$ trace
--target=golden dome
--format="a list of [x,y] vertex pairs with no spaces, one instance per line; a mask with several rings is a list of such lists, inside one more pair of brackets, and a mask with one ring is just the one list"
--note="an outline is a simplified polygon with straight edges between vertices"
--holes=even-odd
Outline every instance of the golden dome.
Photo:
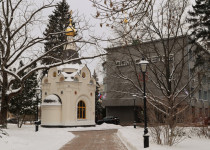
[[73,26],[72,24],[72,20],[70,17],[70,22],[68,27],[67,27],[65,31],[67,36],[75,36],[76,35],[76,31]]
[[128,23],[128,20],[125,18],[123,22],[126,24]]

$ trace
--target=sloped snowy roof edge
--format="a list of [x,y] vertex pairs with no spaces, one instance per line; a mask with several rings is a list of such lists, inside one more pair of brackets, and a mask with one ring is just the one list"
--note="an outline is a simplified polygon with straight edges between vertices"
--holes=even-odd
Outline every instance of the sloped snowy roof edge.
[[43,105],[53,105],[56,106],[54,105],[58,106],[62,105],[62,103],[60,97],[54,94],[50,95],[48,95],[44,100],[42,104]]
[[70,68],[80,70],[85,66],[85,64],[81,64],[75,63],[77,64],[66,64],[58,66],[57,67],[58,70],[61,70],[65,68]]

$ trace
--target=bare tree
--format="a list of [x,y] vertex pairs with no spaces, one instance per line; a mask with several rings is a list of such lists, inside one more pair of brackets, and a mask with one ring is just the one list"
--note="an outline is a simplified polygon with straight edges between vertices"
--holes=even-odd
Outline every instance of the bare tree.
[[[153,3],[153,0],[90,0],[93,4],[93,5],[96,9],[96,13],[95,18],[97,18],[101,20],[100,26],[102,27],[106,27],[115,28],[120,24],[122,24],[126,22],[132,22],[132,24],[129,24],[129,30],[126,31],[128,32],[123,33],[123,37],[124,36],[128,34],[135,29],[139,22],[141,22],[150,10]],[[121,37],[114,37],[118,39]]]
[[[158,113],[162,116],[156,120],[160,122],[160,118],[165,125],[164,132],[164,142],[160,142],[158,138],[158,143],[166,144],[170,146],[177,142],[177,136],[183,135],[179,129],[177,129],[177,122],[183,121],[183,113],[186,113],[191,103],[194,94],[198,88],[200,81],[202,78],[203,72],[201,72],[201,68],[196,68],[196,56],[194,55],[194,51],[203,48],[197,44],[193,44],[188,36],[188,32],[186,26],[184,13],[186,9],[188,0],[170,0],[162,1],[158,1],[158,8],[152,8],[145,18],[128,34],[123,38],[128,41],[122,46],[106,49],[111,55],[107,55],[107,60],[104,65],[106,69],[107,76],[112,77],[113,78],[105,78],[105,84],[107,84],[107,99],[119,99],[120,97],[127,98],[136,93],[143,93],[143,89],[142,76],[140,72],[138,64],[141,58],[147,59],[149,62],[149,67],[147,77],[147,101],[154,110]],[[129,22],[124,25],[124,29],[129,26]],[[123,32],[124,30],[119,30]]]
[[[58,33],[50,33],[43,37],[36,32],[36,27],[41,23],[41,12],[46,9],[55,6],[53,1],[47,1],[47,4],[43,4],[42,6],[38,6],[38,4],[22,0],[3,0],[0,4],[1,7],[0,12],[0,61],[1,65],[0,70],[0,81],[2,98],[1,101],[1,112],[0,116],[1,120],[1,124],[6,127],[6,121],[8,109],[8,104],[11,98],[18,93],[22,91],[24,82],[32,73],[42,69],[48,69],[62,64],[69,63],[80,60],[85,59],[92,59],[101,55],[90,56],[72,59],[66,60],[59,59],[49,55],[52,51],[59,47],[69,44],[74,43],[82,43],[79,45],[83,46],[88,43],[89,44],[95,44],[95,40],[92,43],[90,39],[84,40],[83,37],[83,31],[88,29],[88,25],[81,26],[77,25],[78,29],[77,35],[73,41],[67,41],[53,47],[44,53],[41,48],[47,38],[53,34],[65,34],[65,31],[61,31]],[[36,64],[40,64],[39,61],[45,58],[49,58],[56,59],[56,63],[48,65],[38,65],[34,69],[29,69],[32,65]],[[15,71],[11,68],[14,68],[20,60],[24,61],[25,65]],[[15,80],[19,82],[20,86],[16,89],[11,88]],[[20,73],[24,71],[28,72],[24,76],[20,76]],[[75,20],[76,23],[81,20]],[[78,47],[78,52],[80,49]]]

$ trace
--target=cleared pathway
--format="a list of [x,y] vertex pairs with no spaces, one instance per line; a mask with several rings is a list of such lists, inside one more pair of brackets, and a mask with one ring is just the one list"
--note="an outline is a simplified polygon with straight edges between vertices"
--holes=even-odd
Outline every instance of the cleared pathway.
[[116,134],[117,133],[117,129],[112,129],[114,130],[108,130],[90,131],[76,131],[72,132],[76,137],[61,148],[60,150],[127,150],[127,149]]

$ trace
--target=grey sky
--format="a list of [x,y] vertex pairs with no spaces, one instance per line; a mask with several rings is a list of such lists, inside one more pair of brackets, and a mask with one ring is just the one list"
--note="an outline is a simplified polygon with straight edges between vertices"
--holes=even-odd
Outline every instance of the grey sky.
[[[73,16],[78,10],[79,16],[80,16],[84,15],[86,20],[88,21],[89,19],[89,24],[94,27],[91,28],[92,33],[88,32],[84,33],[87,34],[84,36],[88,36],[88,34],[94,35],[97,36],[101,36],[103,33],[103,35],[106,33],[107,29],[106,27],[101,28],[99,24],[100,24],[100,20],[94,19],[95,18],[91,16],[94,15],[95,15],[95,9],[96,8],[92,7],[92,3],[88,0],[66,0],[70,7],[70,10],[73,10]],[[88,63],[87,64],[93,74],[93,70],[96,69],[98,73],[100,69],[101,71],[101,67],[102,67],[100,62],[102,62],[100,58],[96,58],[98,59],[90,60],[86,60],[82,62],[86,63]],[[91,47],[85,47],[85,48],[82,53],[82,55],[89,55],[96,54],[97,52],[97,50],[93,47],[89,46]],[[55,9],[54,8],[50,8],[50,9],[45,10],[44,14],[43,12],[44,18],[44,22],[48,23],[48,16],[53,13],[51,12]],[[56,3],[62,1],[60,0],[55,0]],[[106,44],[103,44],[103,47],[106,47]],[[38,1],[42,3],[45,0],[41,0],[43,1]],[[102,77],[100,77],[100,82],[102,79]],[[101,76],[100,74],[99,76]]]
[[[104,34],[107,33],[106,36],[109,36],[109,34],[111,35],[108,28],[104,27],[102,28],[99,26],[100,22],[100,20],[97,20],[92,17],[92,15],[95,15],[95,9],[96,8],[92,7],[92,3],[88,0],[66,0],[66,2],[70,5],[70,9],[74,12],[78,11],[79,15],[85,15],[86,20],[89,20],[91,25],[95,25],[94,26],[91,30],[93,31],[92,34],[100,36],[101,35],[103,35],[104,38]],[[102,60],[98,59],[94,59],[96,60],[86,61],[84,62],[88,64],[88,66],[93,73],[93,71],[94,69],[99,70],[101,67],[99,63]],[[48,9],[44,14],[46,17],[51,14],[53,9]],[[92,47],[88,47],[88,49],[91,49],[90,53],[95,53],[94,48]],[[189,0],[190,3],[194,2],[194,0]],[[58,2],[62,0],[60,0],[55,0],[55,2]],[[103,47],[106,47],[106,44],[103,44]],[[88,55],[88,53],[84,54],[87,55]],[[44,0],[42,0],[43,3]],[[47,22],[47,17],[46,20]]]

